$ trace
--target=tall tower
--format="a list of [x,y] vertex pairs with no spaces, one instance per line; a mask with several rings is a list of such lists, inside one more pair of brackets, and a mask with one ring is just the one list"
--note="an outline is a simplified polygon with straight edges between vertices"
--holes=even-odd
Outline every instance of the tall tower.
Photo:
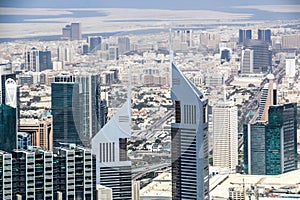
[[132,200],[131,175],[131,163],[127,156],[127,141],[131,136],[131,99],[128,99],[124,104],[117,112],[92,139],[92,151],[96,156],[96,165],[97,183],[107,187],[112,188],[113,194],[113,199],[120,200]]
[[243,50],[242,50],[241,67],[241,73],[245,74],[249,74],[253,73],[254,55],[254,54],[253,50],[249,49],[245,49]]
[[270,44],[272,43],[271,38],[271,30],[269,29],[258,29],[258,40],[262,40],[268,42],[266,43]]
[[61,74],[55,77],[55,82],[51,84],[52,93],[51,95],[52,101],[53,129],[53,136],[54,146],[56,146],[60,143],[73,143],[87,147],[91,146],[91,139],[100,129],[102,125],[98,122],[102,116],[101,109],[101,102],[99,93],[100,87],[100,75],[83,74],[77,75]]
[[231,172],[235,172],[238,164],[238,126],[237,107],[231,102],[220,102],[212,108],[213,121],[214,146],[213,155],[213,165],[216,166],[230,169]]
[[239,44],[241,44],[248,40],[252,39],[252,31],[249,29],[240,29],[239,32]]
[[289,78],[294,78],[296,73],[296,60],[295,53],[290,53],[286,55],[286,77]]
[[208,101],[201,91],[178,70],[174,64],[172,64],[172,80],[171,97],[175,104],[175,123],[171,124],[172,152],[171,156],[172,158],[172,199],[192,199],[205,200],[209,199],[209,187],[208,142],[208,126],[207,107]]
[[25,70],[27,71],[40,72],[39,51],[39,50],[34,47],[29,50],[30,51],[25,52]]
[[81,30],[81,24],[79,23],[71,23],[71,40],[80,40],[82,39]]

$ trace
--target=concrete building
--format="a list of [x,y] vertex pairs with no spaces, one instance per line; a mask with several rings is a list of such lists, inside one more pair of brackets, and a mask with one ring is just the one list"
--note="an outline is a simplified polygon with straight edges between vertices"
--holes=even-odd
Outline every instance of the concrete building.
[[289,78],[294,78],[296,74],[296,58],[295,53],[290,53],[286,55],[286,60],[285,58],[286,66],[285,70],[286,72],[286,77]]
[[131,136],[131,99],[128,99],[124,104],[92,139],[92,148],[93,152],[96,156],[96,165],[97,183],[112,189],[113,195],[113,200],[132,200],[131,163],[127,156],[127,141]]
[[249,74],[253,73],[254,57],[254,51],[250,49],[244,49],[243,51],[242,49],[241,65],[240,64],[241,73],[244,74]]
[[282,48],[285,49],[295,49],[300,48],[300,34],[295,34],[291,35],[286,35],[282,36]]
[[208,125],[207,108],[208,102],[201,91],[198,90],[195,85],[186,78],[182,74],[172,62],[172,79],[171,98],[174,102],[175,106],[175,123],[171,124],[172,151],[171,155],[172,161],[172,199],[195,199],[208,200],[209,198],[208,146]]
[[213,166],[225,168],[229,168],[231,172],[235,172],[238,164],[238,123],[237,108],[233,102],[220,102],[212,108],[213,124],[213,134],[214,138],[213,153]]

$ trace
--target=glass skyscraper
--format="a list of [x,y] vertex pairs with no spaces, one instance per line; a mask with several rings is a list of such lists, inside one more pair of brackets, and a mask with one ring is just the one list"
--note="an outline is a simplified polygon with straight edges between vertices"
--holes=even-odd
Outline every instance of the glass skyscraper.
[[241,44],[248,40],[252,39],[252,31],[249,29],[245,30],[247,29],[240,29],[239,32],[239,44]]
[[268,122],[257,122],[253,124],[244,125],[244,169],[246,174],[265,175],[275,175],[291,171],[297,169],[297,106],[294,102],[289,104],[269,106],[268,115]]
[[208,148],[208,129],[207,106],[208,102],[201,91],[198,90],[195,85],[191,82],[172,64],[172,80],[171,97],[175,104],[175,123],[171,124],[172,152],[171,156],[172,160],[172,199],[192,199],[205,200],[209,199],[209,181]]
[[266,30],[260,29],[258,29],[258,40],[262,40],[265,41],[270,44],[272,43],[271,38],[271,30],[269,29],[264,29]]
[[14,108],[10,106],[4,104],[0,104],[0,150],[7,151],[5,152],[10,152],[15,149],[17,148],[16,127],[16,108]]

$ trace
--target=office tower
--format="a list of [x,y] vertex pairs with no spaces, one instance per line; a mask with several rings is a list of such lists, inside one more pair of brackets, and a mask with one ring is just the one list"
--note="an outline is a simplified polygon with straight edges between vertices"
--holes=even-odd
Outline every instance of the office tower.
[[66,26],[62,28],[62,39],[65,39],[70,40],[71,38],[71,25],[66,25]]
[[16,76],[14,72],[13,74],[12,67],[11,63],[3,63],[1,64],[0,65],[0,104],[7,104],[5,103],[6,95],[6,81],[7,79],[11,79],[16,80]]
[[26,68],[23,68],[27,71],[40,72],[40,65],[38,64],[40,64],[39,60],[40,62],[39,55],[39,50],[36,48],[34,47],[29,50],[30,51],[25,52],[25,63],[24,67]]
[[10,152],[17,147],[16,143],[17,137],[16,138],[17,133],[16,126],[17,128],[16,122],[17,124],[17,115],[16,110],[17,102],[16,98],[17,94],[16,89],[16,84],[14,80],[12,79],[7,79],[5,83],[5,100],[7,104],[0,104],[0,150]]
[[94,53],[98,50],[101,50],[101,46],[102,38],[99,36],[89,36],[87,39],[87,41],[89,45],[89,51],[90,53]]
[[115,114],[93,138],[92,141],[92,150],[96,157],[96,165],[97,183],[107,187],[112,188],[114,200],[132,200],[131,175],[131,163],[127,156],[127,139],[131,137],[131,99],[128,99],[124,104]]
[[67,74],[61,74],[55,77],[55,82],[51,86],[52,92],[51,96],[52,102],[52,106],[51,106],[53,118],[53,136],[54,146],[56,146],[60,143],[73,143],[89,147],[90,145],[91,139],[100,129],[101,125],[99,122],[102,116],[101,110],[100,89],[100,76],[98,75],[84,74],[75,76]]
[[213,133],[214,137],[213,156],[213,165],[218,167],[227,168],[232,172],[236,172],[236,167],[238,164],[238,115],[237,117],[238,112],[237,108],[233,102],[220,102],[216,104],[218,105],[213,106],[212,110],[213,120]]
[[250,68],[250,74],[251,72],[252,53],[248,50],[253,50],[253,73],[264,73],[271,69],[272,63],[272,53],[270,49],[269,51],[269,45],[265,41],[257,40],[247,40],[244,44],[244,48],[242,49],[246,51],[242,52],[244,53],[243,60],[242,58],[243,66],[245,62],[245,66],[242,67],[245,68],[245,71],[248,71],[248,68]]
[[48,116],[43,117],[34,120],[20,119],[18,127],[18,131],[23,132],[29,133],[31,138],[32,146],[41,147],[42,149],[49,150],[53,151],[53,135],[52,116],[50,115]]
[[79,23],[71,23],[71,25],[65,25],[67,26],[63,27],[62,32],[62,39],[73,40],[80,40],[82,39],[81,30],[81,24]]
[[223,64],[225,62],[229,62],[230,60],[231,55],[229,54],[231,54],[229,49],[222,49],[220,53],[221,64]]
[[241,44],[247,41],[247,40],[251,40],[252,38],[252,31],[249,29],[240,29],[239,32],[239,44]]
[[58,61],[60,61],[70,63],[73,61],[73,54],[74,52],[72,48],[70,47],[59,46],[57,50],[58,57]]
[[198,90],[195,85],[191,82],[172,64],[172,80],[171,97],[175,104],[175,123],[171,124],[172,152],[171,156],[172,160],[172,199],[198,199],[204,200],[209,199],[209,187],[208,154],[208,126],[207,107],[208,101],[201,91]]
[[271,30],[269,29],[264,29],[266,30],[260,29],[258,29],[258,40],[261,40],[266,42],[270,45],[272,44],[271,37]]
[[127,37],[119,37],[118,40],[119,54],[122,55],[130,51],[130,39]]
[[0,199],[6,200],[7,199],[12,199],[12,156],[11,154],[0,150]]
[[53,177],[54,181],[54,190],[57,195],[62,197],[62,199],[93,199],[96,191],[96,186],[93,171],[95,167],[95,163],[91,154],[91,150],[70,144],[66,144],[65,146],[59,147],[54,148],[53,162],[54,168]]
[[286,64],[286,77],[289,78],[294,78],[296,73],[296,60],[295,53],[288,53],[286,56],[286,60],[285,58]]
[[109,50],[109,55],[108,56],[109,60],[119,60],[119,48],[115,46],[111,46],[113,47],[109,47],[108,52]]
[[29,150],[31,147],[31,135],[29,133],[23,132],[19,132],[17,133],[18,149],[21,150]]
[[45,51],[39,51],[39,60],[40,72],[45,70],[50,69],[50,70],[53,69],[51,59],[51,51],[50,51],[46,49]]
[[254,56],[254,51],[250,49],[245,49],[243,50],[242,50],[241,67],[241,73],[244,74],[249,74],[253,73],[253,69],[254,59],[253,54]]
[[276,105],[276,89],[273,84],[274,76],[268,75],[269,82],[267,91],[263,91],[257,117],[247,125],[244,125],[244,157],[245,173],[250,174],[258,174],[275,175],[291,171],[297,169],[297,107],[295,103],[280,105]]

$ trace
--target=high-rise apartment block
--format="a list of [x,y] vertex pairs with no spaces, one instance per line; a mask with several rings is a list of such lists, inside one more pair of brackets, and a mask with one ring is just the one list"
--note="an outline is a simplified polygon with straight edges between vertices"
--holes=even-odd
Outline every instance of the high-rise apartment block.
[[249,29],[240,29],[239,32],[239,44],[242,44],[248,40],[251,40],[252,38],[252,31]]
[[82,39],[81,30],[81,24],[79,23],[71,23],[71,25],[66,25],[62,30],[62,39],[73,40],[80,40]]
[[213,124],[214,145],[213,148],[213,165],[218,167],[227,168],[232,172],[236,172],[236,167],[238,164],[238,111],[236,106],[234,106],[233,102],[220,102],[212,108]]
[[129,161],[127,154],[127,139],[131,137],[131,99],[128,99],[124,104],[99,132],[97,134],[92,140],[92,148],[93,152],[96,156],[96,164],[97,184],[103,185],[112,189],[113,199],[120,200],[132,200],[131,175],[131,161]]
[[42,150],[41,148],[34,148],[31,150],[15,150],[11,153],[0,151],[0,199],[42,199],[46,200],[75,199],[84,199],[89,200],[96,199],[96,186],[95,161],[91,153],[91,150],[70,144],[64,144],[66,145],[54,148],[54,152]]
[[192,199],[205,200],[209,199],[209,181],[208,148],[208,125],[207,108],[208,102],[202,92],[198,90],[194,84],[190,81],[172,64],[172,80],[171,97],[175,104],[175,122],[171,126],[172,150],[171,154],[172,162],[172,199]]
[[269,29],[258,29],[258,40],[261,40],[267,42],[270,46],[272,42],[271,37],[271,30]]

